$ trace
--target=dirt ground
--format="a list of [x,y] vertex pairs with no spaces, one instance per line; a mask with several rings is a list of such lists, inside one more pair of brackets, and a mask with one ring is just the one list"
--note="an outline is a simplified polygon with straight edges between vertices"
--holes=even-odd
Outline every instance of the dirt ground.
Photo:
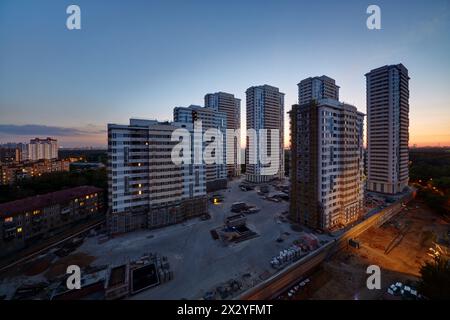
[[16,269],[12,269],[2,274],[0,279],[14,278],[18,275],[23,275],[27,277],[31,277],[40,275],[44,276],[46,280],[53,280],[58,277],[63,276],[66,272],[67,265],[77,265],[84,268],[90,265],[96,258],[84,253],[75,253],[68,256],[60,258],[56,258],[50,254],[31,260],[24,264],[18,265]]
[[[357,239],[360,243],[360,249],[348,248],[339,253],[329,261],[324,263],[320,271],[312,276],[310,294],[302,298],[311,299],[381,299],[385,295],[386,289],[390,284],[398,281],[414,285],[419,278],[421,265],[430,258],[427,254],[429,248],[433,245],[433,241],[444,238],[449,228],[449,224],[429,209],[420,201],[414,200],[400,213],[381,227],[374,227],[368,230]],[[381,290],[368,290],[366,284],[368,276],[366,270],[369,265],[378,265],[381,269]]]
[[66,273],[67,266],[72,265],[77,265],[82,269],[90,265],[96,258],[83,253],[76,253],[60,259],[56,262],[50,265],[45,274],[45,277],[49,280],[53,280],[58,277],[65,275]]

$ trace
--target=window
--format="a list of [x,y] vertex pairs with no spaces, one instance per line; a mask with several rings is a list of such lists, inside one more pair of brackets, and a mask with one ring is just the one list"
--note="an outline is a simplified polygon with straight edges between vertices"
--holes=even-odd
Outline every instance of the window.
[[11,222],[13,222],[13,217],[8,217],[4,219],[5,224],[6,223]]

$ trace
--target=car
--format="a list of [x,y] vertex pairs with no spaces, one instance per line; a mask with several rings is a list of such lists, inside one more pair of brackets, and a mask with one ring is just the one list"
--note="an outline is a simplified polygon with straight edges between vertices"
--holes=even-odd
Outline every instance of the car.
[[398,295],[400,291],[399,292],[399,288],[394,285],[392,285],[388,288],[388,292],[391,291],[392,293],[392,295]]
[[204,296],[204,299],[207,300],[214,300],[215,296],[214,292],[208,291],[210,292],[206,292]]

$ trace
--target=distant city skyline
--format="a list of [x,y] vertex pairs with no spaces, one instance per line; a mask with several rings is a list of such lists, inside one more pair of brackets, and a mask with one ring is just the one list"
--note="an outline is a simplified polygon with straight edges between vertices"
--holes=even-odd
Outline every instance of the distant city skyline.
[[[326,75],[334,79],[341,88],[340,100],[356,106],[359,111],[366,113],[366,84],[364,75],[374,68],[401,63],[408,68],[410,75],[410,146],[450,146],[449,71],[450,31],[450,3],[446,1],[378,1],[382,16],[382,30],[367,30],[366,25],[368,3],[359,1],[340,3],[333,1],[267,1],[227,1],[221,2],[199,1],[131,1],[126,4],[119,1],[93,1],[80,0],[75,3],[81,7],[82,29],[70,31],[65,28],[66,10],[71,1],[1,1],[0,9],[0,143],[26,142],[35,137],[56,137],[61,147],[107,147],[107,123],[126,123],[130,117],[172,121],[173,107],[193,104],[203,105],[204,95],[211,92],[227,92],[244,101],[246,88],[266,84],[277,87],[285,94],[285,113],[298,102],[297,85],[304,78]],[[285,114],[285,146],[289,145],[288,115]],[[245,108],[241,108],[241,128],[245,129]]]

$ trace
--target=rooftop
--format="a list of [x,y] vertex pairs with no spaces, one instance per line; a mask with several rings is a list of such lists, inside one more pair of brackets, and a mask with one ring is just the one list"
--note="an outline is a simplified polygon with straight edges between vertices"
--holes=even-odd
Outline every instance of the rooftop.
[[15,215],[32,210],[44,208],[54,204],[66,202],[72,199],[86,195],[86,194],[97,193],[102,191],[102,189],[96,187],[90,186],[81,186],[73,188],[35,196],[13,201],[0,204],[0,217],[11,216]]

